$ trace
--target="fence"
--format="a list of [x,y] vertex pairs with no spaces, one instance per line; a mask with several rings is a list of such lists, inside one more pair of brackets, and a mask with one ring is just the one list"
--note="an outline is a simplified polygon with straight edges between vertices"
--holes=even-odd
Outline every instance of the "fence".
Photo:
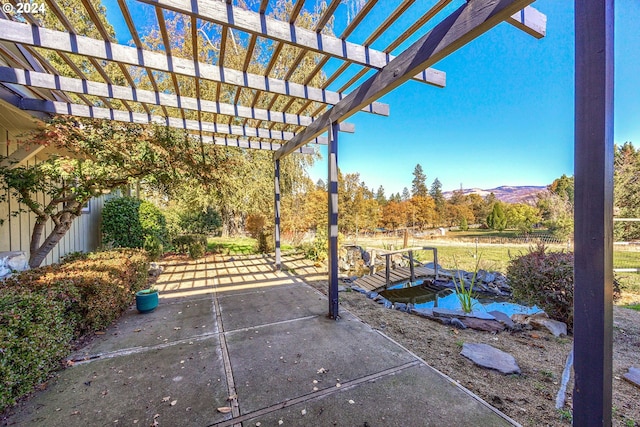
[[[614,259],[613,263],[615,272],[631,272],[640,273],[640,242],[614,242]],[[634,224],[640,222],[640,218],[614,218],[614,222],[621,223]]]

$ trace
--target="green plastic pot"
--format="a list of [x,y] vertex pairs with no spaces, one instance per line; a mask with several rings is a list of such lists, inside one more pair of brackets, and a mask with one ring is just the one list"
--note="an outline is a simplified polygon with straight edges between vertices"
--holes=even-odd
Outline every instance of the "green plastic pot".
[[136,293],[136,306],[137,310],[141,313],[147,313],[151,312],[157,308],[159,302],[158,293],[157,291],[151,292],[148,290],[142,290],[137,292]]

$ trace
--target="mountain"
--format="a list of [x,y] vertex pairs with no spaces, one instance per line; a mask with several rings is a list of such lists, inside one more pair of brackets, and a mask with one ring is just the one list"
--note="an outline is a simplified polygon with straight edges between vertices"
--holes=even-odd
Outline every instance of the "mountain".
[[[498,200],[509,203],[521,203],[535,201],[537,194],[547,189],[546,186],[501,186],[495,188],[486,190],[477,188],[465,189],[462,190],[465,195],[472,194],[477,194],[484,198],[492,192]],[[445,198],[449,198],[453,195],[453,191],[443,192]]]

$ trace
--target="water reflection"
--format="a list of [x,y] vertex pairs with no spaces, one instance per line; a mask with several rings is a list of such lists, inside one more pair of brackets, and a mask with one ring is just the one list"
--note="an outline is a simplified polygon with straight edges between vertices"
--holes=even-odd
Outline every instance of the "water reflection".
[[[395,285],[384,291],[379,292],[381,296],[394,303],[412,303],[416,309],[427,309],[440,308],[459,311],[461,310],[460,302],[455,292],[450,289],[439,289],[427,283],[418,282],[414,286],[408,287],[404,284]],[[536,306],[530,307],[507,301],[503,298],[486,295],[478,295],[473,301],[473,311],[483,313],[494,311],[499,311],[504,313],[509,316],[516,314],[532,314],[543,310]]]

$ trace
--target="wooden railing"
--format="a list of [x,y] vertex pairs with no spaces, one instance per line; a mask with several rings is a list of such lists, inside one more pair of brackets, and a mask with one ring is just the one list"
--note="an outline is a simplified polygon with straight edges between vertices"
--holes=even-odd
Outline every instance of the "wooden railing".
[[[433,253],[433,261],[436,281],[438,277],[438,265],[437,248],[424,246],[425,247],[419,247],[407,248],[386,252],[380,255],[385,257],[385,279],[386,281],[385,288],[390,285],[390,257],[393,255],[403,253],[408,253],[410,273],[410,279],[411,283],[415,283],[415,269],[413,252],[421,250],[431,250]],[[375,265],[373,261],[371,265]],[[372,260],[374,257],[372,253]]]

